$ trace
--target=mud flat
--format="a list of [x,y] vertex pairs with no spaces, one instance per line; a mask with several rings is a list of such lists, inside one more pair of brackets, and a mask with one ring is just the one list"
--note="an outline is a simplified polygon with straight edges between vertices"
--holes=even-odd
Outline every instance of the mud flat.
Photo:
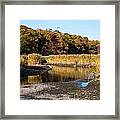
[[82,88],[75,82],[48,82],[37,84],[31,84],[25,85],[21,85],[20,90],[20,99],[23,100],[100,100],[100,81],[98,80],[96,81],[94,81],[90,83],[89,84],[86,88]]

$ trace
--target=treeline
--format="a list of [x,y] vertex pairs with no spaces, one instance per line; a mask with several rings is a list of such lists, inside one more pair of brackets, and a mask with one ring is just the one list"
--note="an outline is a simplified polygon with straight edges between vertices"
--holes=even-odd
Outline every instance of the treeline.
[[71,35],[67,33],[63,33],[57,30],[53,31],[52,29],[48,29],[44,30],[40,29],[35,30],[26,26],[22,25],[20,25],[20,54],[27,54],[36,53],[41,54],[45,56],[48,55],[52,55],[52,54],[56,55],[65,54],[99,54],[100,52],[100,41],[96,40],[90,40],[86,37],[82,37],[79,35]]

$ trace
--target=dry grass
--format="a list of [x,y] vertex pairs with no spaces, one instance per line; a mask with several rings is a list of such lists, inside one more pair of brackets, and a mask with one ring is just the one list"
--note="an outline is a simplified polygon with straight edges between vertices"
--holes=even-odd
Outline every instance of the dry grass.
[[34,53],[30,54],[28,56],[28,64],[29,66],[37,64],[40,64],[41,62],[42,55]]
[[45,57],[39,54],[32,53],[34,54],[25,55],[21,55],[20,58],[20,64],[23,65],[32,65],[41,64],[41,61],[43,57],[46,59],[48,64],[66,64],[70,65],[73,64],[77,64],[79,66],[81,65],[82,66],[86,65],[95,66],[98,68],[100,68],[100,56],[98,53],[97,55],[91,54],[76,54],[72,55],[74,54],[64,55],[50,55]]
[[98,66],[100,65],[100,55],[99,54],[95,55],[91,54],[84,54],[78,55],[80,54],[77,54],[73,55],[50,55],[47,61],[49,62],[47,63],[52,63],[56,64],[54,63],[59,64],[59,63],[68,64],[79,64],[77,65],[82,64],[92,64]]
[[41,62],[42,55],[34,53],[26,55],[20,55],[20,65],[26,65],[24,66],[28,65],[30,66],[33,65],[40,64]]
[[28,56],[26,55],[20,55],[20,65],[24,66],[28,65]]

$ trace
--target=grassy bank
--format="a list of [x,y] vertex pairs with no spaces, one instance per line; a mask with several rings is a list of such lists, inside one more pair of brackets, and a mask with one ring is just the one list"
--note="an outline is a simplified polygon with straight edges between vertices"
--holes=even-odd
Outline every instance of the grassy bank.
[[26,64],[24,65],[28,65],[41,64],[41,59],[45,59],[47,62],[47,64],[58,65],[64,66],[65,64],[66,66],[69,65],[67,66],[71,65],[75,65],[80,67],[83,66],[88,67],[95,66],[100,67],[100,56],[98,53],[97,55],[93,54],[77,54],[61,55],[53,55],[45,56],[41,56],[38,54],[32,54],[28,55],[21,55],[20,58],[20,64],[22,65]]
[[70,55],[50,55],[47,60],[48,64],[61,64],[59,63],[66,64],[74,64],[80,66],[88,65],[89,66],[98,66],[99,68],[100,64],[100,56],[98,53],[97,55],[91,54],[78,54],[72,55],[68,54]]

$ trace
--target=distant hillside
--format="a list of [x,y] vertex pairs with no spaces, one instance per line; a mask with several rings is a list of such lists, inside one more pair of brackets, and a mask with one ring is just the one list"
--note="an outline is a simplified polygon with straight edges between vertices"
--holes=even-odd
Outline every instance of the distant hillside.
[[24,54],[37,53],[44,55],[50,55],[55,54],[53,55],[64,54],[99,54],[100,52],[100,41],[96,40],[90,40],[86,37],[83,37],[79,35],[72,35],[67,33],[63,33],[57,30],[53,31],[52,29],[45,30],[39,29],[35,30],[24,25],[20,25],[20,54]]

